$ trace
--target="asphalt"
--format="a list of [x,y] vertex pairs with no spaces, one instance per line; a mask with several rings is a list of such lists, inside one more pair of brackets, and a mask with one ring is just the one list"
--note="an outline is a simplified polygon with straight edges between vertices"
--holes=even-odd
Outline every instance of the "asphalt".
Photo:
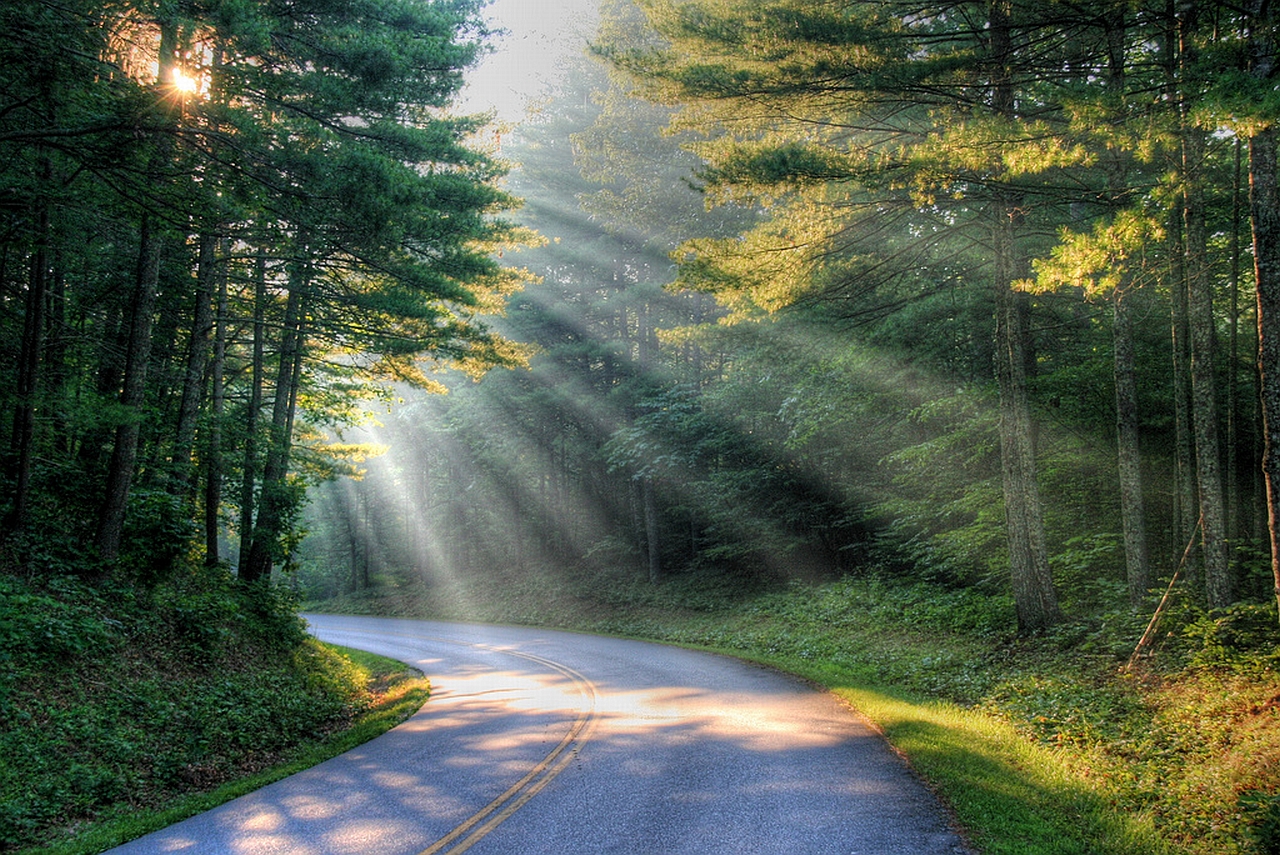
[[869,725],[835,698],[783,674],[725,657],[640,642],[534,629],[310,615],[312,631],[324,640],[391,656],[423,670],[432,679],[432,697],[419,713],[387,734],[335,759],[110,852],[123,855],[181,852],[226,855],[390,855],[603,853],[670,855],[718,853],[838,853],[848,855],[971,855],[941,804]]

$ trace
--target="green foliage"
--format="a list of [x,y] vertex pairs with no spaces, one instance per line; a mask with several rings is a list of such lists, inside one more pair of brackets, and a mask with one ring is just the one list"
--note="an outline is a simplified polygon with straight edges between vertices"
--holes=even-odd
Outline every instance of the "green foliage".
[[38,672],[40,666],[51,664],[60,668],[73,661],[94,662],[111,650],[120,640],[118,627],[102,617],[103,599],[97,592],[71,577],[51,577],[36,589],[11,576],[0,575],[0,661],[5,689],[10,688],[23,677]]
[[37,582],[10,575],[0,577],[0,659],[5,665],[0,690],[0,756],[0,848],[32,844],[54,827],[94,817],[120,803],[159,806],[175,794],[199,790],[256,769],[297,746],[339,727],[368,705],[367,674],[307,637],[288,596],[264,584],[247,589],[224,571],[191,568],[143,590],[117,586],[98,589],[70,577],[48,577]]
[[1240,797],[1240,804],[1249,822],[1246,831],[1254,852],[1260,855],[1280,855],[1280,793],[1268,792],[1247,792]]
[[1275,603],[1255,604],[1243,603],[1197,616],[1183,627],[1182,634],[1188,645],[1188,664],[1192,667],[1206,668],[1253,669],[1280,664],[1280,623],[1277,619]]

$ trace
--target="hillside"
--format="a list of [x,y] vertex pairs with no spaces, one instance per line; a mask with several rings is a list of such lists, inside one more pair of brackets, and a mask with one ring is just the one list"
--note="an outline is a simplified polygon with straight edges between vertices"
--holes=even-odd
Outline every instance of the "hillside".
[[214,805],[349,748],[397,723],[426,700],[426,681],[361,657],[359,663],[308,637],[287,596],[275,589],[242,587],[219,571],[203,571],[148,590],[112,585],[93,587],[63,576],[32,579],[0,574],[0,799],[0,852],[95,852]]

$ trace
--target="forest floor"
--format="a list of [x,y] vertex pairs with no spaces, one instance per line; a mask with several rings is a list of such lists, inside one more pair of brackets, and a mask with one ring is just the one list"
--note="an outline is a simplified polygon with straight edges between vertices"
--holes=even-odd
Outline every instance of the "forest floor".
[[526,573],[472,585],[384,588],[306,606],[320,611],[532,625],[605,633],[706,648],[771,664],[829,687],[875,723],[947,803],[983,855],[1238,855],[1280,855],[1280,636],[1274,607],[1246,606],[1209,617],[1176,605],[1160,627],[1159,642],[1137,662],[1128,661],[1147,619],[1129,614],[1067,624],[1050,636],[1019,640],[1010,627],[1012,605],[999,597],[877,578],[763,584],[730,577],[676,577],[656,586],[611,574],[555,575]]

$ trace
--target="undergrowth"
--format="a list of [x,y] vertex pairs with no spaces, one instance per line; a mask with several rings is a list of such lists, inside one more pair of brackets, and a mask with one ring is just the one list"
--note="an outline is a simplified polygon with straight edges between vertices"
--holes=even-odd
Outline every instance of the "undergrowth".
[[0,851],[16,852],[75,839],[102,824],[122,817],[134,824],[150,812],[172,809],[175,803],[269,773],[304,748],[348,729],[376,701],[369,670],[309,637],[292,601],[276,588],[242,586],[223,570],[190,569],[155,587],[85,583],[70,577],[0,577]]

